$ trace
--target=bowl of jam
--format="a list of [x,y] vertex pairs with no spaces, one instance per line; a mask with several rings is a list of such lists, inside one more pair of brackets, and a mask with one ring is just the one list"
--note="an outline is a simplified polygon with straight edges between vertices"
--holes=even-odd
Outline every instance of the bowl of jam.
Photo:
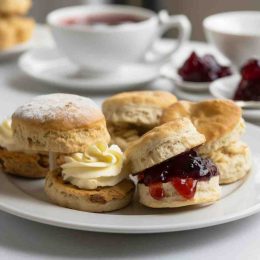
[[208,91],[210,83],[220,78],[226,77],[232,75],[232,69],[228,66],[221,65],[212,54],[204,54],[203,56],[199,56],[194,50],[188,57],[177,69],[174,79],[177,86],[185,90],[192,91]]
[[[239,73],[234,75],[230,77],[224,78],[217,80],[210,85],[210,91],[213,96],[217,98],[226,99],[231,99],[235,101],[242,101],[249,102],[253,101],[256,102],[260,102],[260,60],[254,59],[250,59],[242,66]],[[260,110],[256,109],[252,109],[243,111],[243,116],[247,119],[256,121],[260,121]]]

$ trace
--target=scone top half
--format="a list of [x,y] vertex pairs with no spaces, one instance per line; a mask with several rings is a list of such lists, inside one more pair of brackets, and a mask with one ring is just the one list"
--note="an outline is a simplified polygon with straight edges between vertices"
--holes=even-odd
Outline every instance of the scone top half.
[[91,99],[75,95],[74,94],[55,94],[45,95],[36,97],[30,102],[19,107],[14,113],[12,117],[12,126],[14,133],[14,137],[25,149],[61,153],[67,153],[84,152],[92,144],[100,142],[103,143],[108,143],[110,139],[106,126],[105,118],[100,110],[97,106]]
[[133,124],[138,126],[142,126],[150,128],[155,126],[159,124],[163,109],[169,106],[177,101],[176,97],[169,92],[159,91],[136,91],[132,92],[127,92],[118,94],[111,97],[105,100],[102,107],[105,116],[108,123],[116,125],[125,124]]
[[206,138],[206,143],[200,148],[200,152],[205,153],[209,153],[213,150],[216,150],[239,140],[241,136],[245,129],[244,121],[242,118],[242,112],[240,108],[232,101],[228,100],[209,100],[196,103],[185,101],[179,101],[165,109],[161,118],[161,124],[180,118],[185,117],[190,119],[198,131],[203,134]]
[[[218,169],[210,160],[201,158],[197,152],[197,148],[205,142],[205,136],[199,133],[189,119],[185,118],[180,118],[164,124],[151,130],[130,146],[126,152],[128,172],[138,176],[138,186],[140,202],[147,206],[159,208],[162,207],[176,207],[188,205],[212,202],[220,198],[219,177]],[[209,190],[209,196],[202,189]]]

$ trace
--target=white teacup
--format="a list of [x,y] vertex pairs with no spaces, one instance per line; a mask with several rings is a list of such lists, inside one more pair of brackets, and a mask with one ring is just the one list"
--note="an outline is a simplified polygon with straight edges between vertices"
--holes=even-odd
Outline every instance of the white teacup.
[[207,17],[203,22],[203,24],[207,40],[214,45],[228,58],[229,58],[234,65],[238,67],[242,65],[249,59],[255,57],[260,57],[260,12],[254,11],[240,11],[236,12],[230,12],[217,14]]
[[[137,62],[161,62],[168,58],[172,53],[176,51],[189,39],[191,31],[191,26],[189,21],[186,16],[182,15],[170,16],[165,11],[161,11],[158,15],[152,11],[142,8],[129,6],[111,5],[100,5],[96,6],[77,6],[64,8],[53,11],[47,17],[47,21],[50,27],[58,48],[73,62],[86,72],[94,73],[111,72],[124,65]],[[131,15],[144,19],[135,23],[128,23],[112,26],[67,26],[61,23],[66,19],[89,16],[110,14]],[[178,42],[175,48],[169,53],[162,55],[155,61],[149,61],[147,56],[148,51],[152,49],[153,43],[168,30],[175,27],[179,29],[179,33]]]

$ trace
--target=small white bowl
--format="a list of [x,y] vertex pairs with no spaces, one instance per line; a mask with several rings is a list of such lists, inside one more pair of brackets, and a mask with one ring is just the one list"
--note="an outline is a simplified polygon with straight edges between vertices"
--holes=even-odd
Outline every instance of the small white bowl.
[[172,80],[176,86],[178,88],[184,91],[194,92],[195,93],[199,93],[204,92],[204,93],[209,91],[209,87],[212,82],[195,82],[185,81],[179,76],[177,72],[177,68],[175,68],[169,64],[165,66],[164,66],[161,71],[161,75],[166,78]]
[[[238,74],[236,74],[231,76],[219,79],[211,83],[209,87],[210,92],[215,98],[222,99],[233,99],[236,90],[238,86],[241,79],[241,76]],[[260,121],[260,110],[248,110],[244,109],[243,111],[243,115],[245,119],[253,121]]]
[[246,62],[249,58],[256,57],[260,57],[260,11],[237,11],[235,12],[229,12],[216,14],[208,17],[204,19],[203,24],[204,29],[206,37],[209,43],[213,44],[220,52],[230,59],[235,66],[239,67]]

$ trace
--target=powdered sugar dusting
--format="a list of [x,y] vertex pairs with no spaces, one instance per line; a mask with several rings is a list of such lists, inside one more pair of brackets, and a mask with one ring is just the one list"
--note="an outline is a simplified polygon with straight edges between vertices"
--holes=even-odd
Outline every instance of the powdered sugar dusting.
[[84,123],[87,121],[98,120],[104,117],[101,111],[97,106],[91,99],[77,95],[56,93],[58,94],[52,94],[39,96],[35,97],[32,101],[26,104],[19,107],[15,112],[13,116],[19,118],[29,120],[33,120],[42,123],[49,121],[53,121],[58,120],[65,121],[68,123],[72,123],[78,120],[83,119]]

